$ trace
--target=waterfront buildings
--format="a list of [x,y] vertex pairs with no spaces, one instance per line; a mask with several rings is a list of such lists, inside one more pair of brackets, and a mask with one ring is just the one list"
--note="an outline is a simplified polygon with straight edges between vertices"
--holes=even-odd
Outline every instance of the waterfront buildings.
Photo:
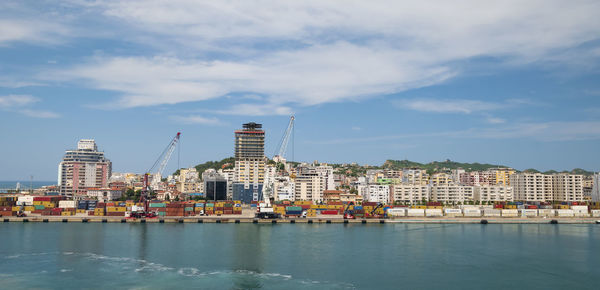
[[302,167],[297,170],[298,174],[294,180],[295,186],[295,200],[301,200],[317,202],[322,202],[324,198],[323,197],[323,192],[326,186],[323,178],[314,168],[310,167]]
[[111,161],[104,156],[104,152],[98,150],[95,140],[91,139],[81,139],[78,143],[76,150],[67,150],[63,159],[59,164],[58,169],[58,184],[60,194],[74,197],[77,199],[84,197],[88,188],[106,188],[111,175],[112,167]]
[[480,203],[487,202],[505,202],[514,200],[513,192],[513,188],[509,186],[499,185],[488,185],[484,186],[474,186],[474,199]]
[[235,162],[233,191],[232,195],[234,200],[240,200],[246,203],[262,200],[262,192],[266,160],[264,153],[264,148],[265,132],[262,128],[262,124],[252,122],[243,124],[243,130],[235,130]]
[[106,202],[115,200],[120,198],[123,194],[123,189],[113,188],[88,188],[86,192],[86,196],[89,198],[95,199],[99,201],[100,202]]
[[178,176],[175,184],[178,191],[182,193],[195,193],[204,191],[204,187],[200,181],[199,175],[195,167],[184,169],[180,169],[179,176]]
[[206,200],[216,201],[221,200],[227,200],[227,180],[214,169],[208,169],[202,173],[202,177],[204,185],[204,191]]
[[390,185],[370,184],[367,188],[366,195],[364,196],[364,200],[370,202],[375,202],[379,203],[388,204],[390,203]]
[[429,199],[429,186],[425,185],[415,184],[395,184],[391,186],[392,198],[393,202],[402,204],[413,205],[418,204]]
[[463,204],[466,202],[470,202],[474,200],[474,186],[454,185],[444,185],[442,186],[431,186],[430,191],[430,200],[440,202],[447,204]]
[[539,173],[518,173],[510,176],[510,183],[513,188],[515,200],[531,202],[573,201],[583,201],[583,175],[573,175],[565,173],[555,174],[552,175]]

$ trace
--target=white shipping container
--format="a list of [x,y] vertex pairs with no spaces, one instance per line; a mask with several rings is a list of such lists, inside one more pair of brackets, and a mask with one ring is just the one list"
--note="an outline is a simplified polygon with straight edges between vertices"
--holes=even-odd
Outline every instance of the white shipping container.
[[600,217],[600,210],[591,210],[591,213],[592,217]]
[[485,209],[484,210],[484,216],[491,217],[500,217],[501,215],[501,210],[497,209],[493,209],[487,208]]
[[538,215],[541,216],[552,217],[556,216],[556,211],[553,209],[539,209],[538,211]]
[[61,200],[58,205],[60,209],[61,208],[75,208],[76,206],[76,202],[73,200]]
[[407,216],[412,217],[423,217],[425,214],[425,209],[412,209],[412,208],[407,210]]
[[538,209],[520,209],[521,215],[523,217],[536,217],[538,215],[537,210]]
[[573,217],[574,215],[574,214],[573,210],[569,209],[558,209],[557,212],[557,216],[562,217]]
[[467,217],[480,217],[481,215],[481,211],[480,209],[472,208],[465,208],[464,211],[464,216]]
[[131,207],[131,211],[134,212],[140,211],[144,211],[144,207],[142,206],[132,205]]
[[462,216],[462,210],[460,209],[446,208],[448,209],[444,209],[444,212],[446,216],[451,217]]
[[518,210],[516,209],[502,209],[502,216],[505,217],[518,217]]
[[17,199],[17,205],[29,206],[33,205],[33,201],[34,197],[32,196],[19,196]]
[[431,217],[439,217],[443,216],[442,209],[426,209],[425,212],[426,216]]
[[582,211],[588,212],[588,206],[584,205],[575,205],[571,206],[571,209],[577,212],[577,211],[581,212]]
[[388,216],[393,217],[405,217],[406,215],[406,208],[391,208],[386,211],[386,212]]

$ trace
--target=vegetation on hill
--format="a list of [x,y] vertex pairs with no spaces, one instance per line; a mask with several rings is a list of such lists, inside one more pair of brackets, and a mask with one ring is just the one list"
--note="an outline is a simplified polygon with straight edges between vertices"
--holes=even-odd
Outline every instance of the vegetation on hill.
[[[449,160],[441,161],[435,161],[428,163],[422,163],[406,160],[386,160],[382,166],[372,166],[360,165],[355,163],[349,164],[330,164],[334,168],[336,172],[350,176],[361,176],[365,174],[368,169],[383,169],[400,170],[406,168],[414,168],[427,170],[428,173],[433,173],[447,171],[454,169],[462,168],[466,171],[484,171],[492,168],[507,167],[503,165],[499,165],[482,163],[463,163]],[[235,167],[235,157],[229,157],[218,161],[209,161],[195,166],[200,176],[207,169],[212,168],[217,170],[222,168],[226,169]],[[570,171],[560,171],[565,173],[578,174],[589,176],[595,173],[580,168],[576,168]],[[522,171],[525,172],[538,173],[541,171],[531,168]],[[542,173],[549,174],[558,173],[558,171],[550,170]],[[275,165],[275,162],[269,159],[268,164]],[[295,166],[299,165],[299,162],[290,162]],[[179,175],[179,169],[174,174]]]
[[416,168],[420,169],[424,169],[430,172],[437,172],[461,168],[467,171],[483,171],[492,168],[503,167],[507,167],[502,165],[489,164],[473,163],[462,163],[449,160],[443,161],[435,161],[425,164],[411,161],[407,160],[388,160],[383,164],[383,168],[388,169]]
[[[217,170],[222,168],[225,169],[233,168],[235,164],[235,158],[233,157],[229,157],[218,161],[208,161],[204,163],[194,166],[196,169],[200,177],[204,171],[211,168]],[[179,175],[179,170],[178,170],[173,174],[175,175]]]

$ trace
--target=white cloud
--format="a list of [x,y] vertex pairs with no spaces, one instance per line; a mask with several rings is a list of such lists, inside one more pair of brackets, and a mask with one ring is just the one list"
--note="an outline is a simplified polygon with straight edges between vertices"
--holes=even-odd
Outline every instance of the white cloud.
[[209,118],[201,116],[195,115],[190,115],[188,116],[174,116],[171,118],[175,121],[180,122],[186,124],[195,124],[214,125],[220,125],[222,124],[220,120],[216,118]]
[[[182,0],[162,1],[110,1],[72,2],[84,8],[86,12],[107,23],[120,24],[120,31],[111,31],[121,37],[152,46],[160,51],[153,56],[103,56],[61,71],[44,72],[55,80],[83,82],[92,88],[117,92],[121,96],[107,107],[134,107],[208,100],[242,92],[264,96],[264,102],[272,106],[306,106],[345,101],[395,93],[440,83],[462,73],[460,63],[476,57],[492,57],[502,64],[519,65],[533,62],[556,61],[556,53],[600,38],[600,20],[597,16],[600,6],[598,1],[565,2],[548,0],[520,1],[418,1],[267,1],[263,0],[222,2]],[[436,110],[468,113],[478,109],[491,110],[489,102],[474,102],[459,105],[445,104]],[[413,104],[419,108],[425,108],[427,104]],[[557,61],[569,62],[569,58]]]
[[489,123],[492,124],[501,124],[506,123],[506,120],[501,118],[493,117],[489,117],[485,120]]
[[354,126],[350,128],[355,131],[360,131],[362,128],[358,126]]
[[19,112],[27,116],[37,118],[56,118],[60,117],[60,115],[56,113],[49,111],[38,110],[24,109],[25,110],[20,110]]
[[6,96],[0,96],[0,108],[6,109],[25,106],[30,105],[39,101],[39,99],[29,95],[8,95]]
[[25,42],[32,43],[37,45],[42,44],[57,44],[70,33],[68,28],[62,24],[57,23],[59,22],[46,21],[38,19],[30,19],[26,20],[20,19],[0,19],[0,46],[4,46],[14,42]]
[[219,110],[215,113],[230,115],[254,116],[277,115],[291,115],[292,112],[291,108],[284,106],[279,106],[271,104],[237,104],[225,110]]
[[475,112],[480,112],[500,109],[506,107],[506,104],[495,103],[476,100],[454,99],[446,99],[442,100],[438,99],[413,99],[411,100],[398,100],[393,103],[398,107],[418,111],[440,113],[462,113],[469,114]]
[[5,96],[0,96],[0,109],[7,111],[20,113],[26,116],[38,118],[57,118],[61,116],[56,113],[50,111],[31,109],[30,107],[34,104],[40,101],[40,99],[29,95],[9,95]]

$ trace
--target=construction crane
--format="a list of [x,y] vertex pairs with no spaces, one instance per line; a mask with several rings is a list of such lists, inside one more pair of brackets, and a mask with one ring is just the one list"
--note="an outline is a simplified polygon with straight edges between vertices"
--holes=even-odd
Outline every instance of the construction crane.
[[285,156],[290,137],[294,127],[294,124],[295,116],[291,115],[288,125],[288,126],[277,148],[276,153],[273,158],[276,162],[280,162],[280,160],[283,160]]
[[[144,174],[143,183],[143,187],[140,199],[140,202],[145,202],[145,209],[147,209],[147,204],[148,194],[151,189],[149,183],[149,176],[153,174],[152,183],[156,184],[160,181],[162,172],[163,172],[175,149],[179,141],[181,133],[179,131],[158,158],[149,170]],[[155,172],[154,174],[151,172]]]

